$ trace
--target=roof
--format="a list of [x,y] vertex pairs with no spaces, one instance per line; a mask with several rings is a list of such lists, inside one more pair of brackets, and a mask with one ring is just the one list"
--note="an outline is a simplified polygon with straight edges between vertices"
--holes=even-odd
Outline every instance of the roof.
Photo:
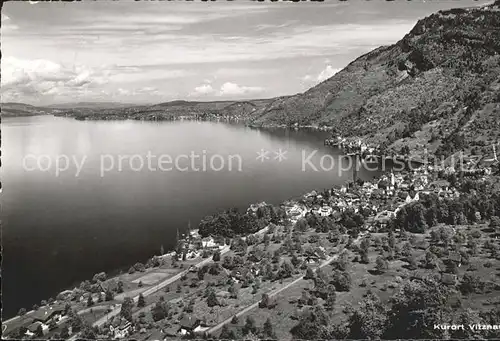
[[32,313],[31,317],[35,320],[42,321],[42,322],[46,321],[56,314],[60,314],[64,311],[64,307],[61,303],[56,305],[50,306],[45,306]]
[[180,322],[180,326],[185,329],[192,329],[198,324],[200,320],[194,317],[190,316],[185,316]]
[[160,330],[155,330],[152,334],[151,333],[147,339],[148,340],[155,341],[159,341],[164,339],[164,333]]
[[42,323],[38,321],[37,321],[33,323],[28,326],[27,329],[32,332],[35,332]]
[[455,284],[457,280],[457,276],[453,274],[445,273],[443,273],[441,279],[443,283],[448,284]]
[[460,262],[462,258],[460,254],[456,252],[450,252],[449,255],[449,260],[456,262]]
[[174,325],[172,326],[165,329],[164,328],[164,332],[165,336],[177,336],[178,332],[180,328],[179,325]]

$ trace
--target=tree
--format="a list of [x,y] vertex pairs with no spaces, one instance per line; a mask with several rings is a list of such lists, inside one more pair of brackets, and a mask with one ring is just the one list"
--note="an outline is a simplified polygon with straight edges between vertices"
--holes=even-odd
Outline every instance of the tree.
[[368,250],[367,252],[367,250],[361,249],[360,251],[361,259],[361,263],[366,264],[370,263],[369,262]]
[[229,288],[228,290],[230,294],[230,298],[235,299],[239,298],[238,297],[238,288],[232,283]]
[[433,325],[452,320],[448,313],[452,310],[449,306],[449,300],[451,292],[447,287],[441,285],[439,282],[430,280],[426,281],[414,281],[408,280],[401,284],[399,291],[394,294],[389,302],[391,307],[387,314],[386,330],[382,338],[387,339],[440,339],[447,338],[442,330],[432,328]]
[[138,286],[139,288],[143,287],[143,282],[141,281],[139,281]]
[[395,249],[394,248],[396,244],[396,239],[392,230],[390,230],[388,234],[388,246],[393,249]]
[[464,295],[469,295],[473,293],[480,292],[482,287],[482,283],[479,277],[468,274],[465,274],[463,277],[459,287],[460,292]]
[[388,268],[388,262],[383,257],[379,256],[378,256],[376,260],[376,269],[378,273],[384,273]]
[[294,267],[298,267],[301,263],[301,261],[297,256],[296,254],[293,254],[291,261],[291,262]]
[[192,313],[194,310],[195,300],[193,297],[189,302],[187,306],[187,307],[183,310],[188,313]]
[[217,299],[216,294],[214,290],[211,290],[207,297],[207,303],[208,307],[212,307],[220,305]]
[[261,308],[265,308],[269,306],[269,295],[267,293],[263,293],[265,294],[262,294],[262,298],[260,302],[259,303],[259,307]]
[[101,272],[96,274],[93,276],[93,281],[94,283],[99,282],[104,282],[107,278],[107,276],[105,272]]
[[292,276],[293,272],[293,267],[291,263],[287,260],[286,260],[280,265],[279,276],[281,278],[287,278]]
[[271,320],[268,318],[267,318],[263,326],[263,334],[265,338],[276,339],[276,337]]
[[415,256],[412,253],[408,258],[408,269],[412,270],[416,270],[418,267]]
[[444,270],[448,273],[453,274],[458,274],[458,267],[456,263],[452,261],[448,261],[446,264],[446,269]]
[[122,317],[129,321],[132,321],[132,314],[133,302],[132,298],[128,297],[126,297],[123,302],[121,307],[120,314]]
[[216,250],[212,258],[214,262],[219,262],[221,258],[221,255],[220,250]]
[[160,299],[160,301],[155,304],[152,310],[152,316],[154,321],[159,321],[165,318],[168,314],[168,306],[165,302]]
[[239,322],[238,316],[236,315],[235,314],[231,320],[231,323],[234,324],[238,324]]
[[229,329],[227,325],[223,325],[221,332],[219,336],[219,339],[226,340],[232,340],[236,339],[236,336],[233,330]]
[[123,283],[124,282],[120,281],[117,284],[117,292],[119,293],[123,293],[124,289],[123,291]]
[[437,258],[435,254],[429,251],[426,251],[424,265],[427,269],[432,269],[436,268],[437,264]]
[[242,331],[244,335],[251,333],[255,334],[257,330],[255,323],[255,321],[252,316],[247,316],[245,322],[245,324]]
[[336,291],[348,291],[350,290],[351,282],[351,278],[349,274],[347,272],[343,271],[336,270],[333,275],[332,282],[336,289]]
[[111,291],[112,290],[106,289],[105,294],[105,301],[110,301],[114,299],[113,294]]
[[308,221],[304,218],[300,218],[296,223],[294,229],[297,231],[301,232],[305,232],[309,227]]
[[95,340],[97,337],[96,329],[91,326],[87,324],[84,324],[81,330],[81,338],[88,340]]
[[69,329],[67,325],[65,324],[64,324],[61,330],[60,335],[61,338],[65,339],[69,338],[70,334],[69,333]]
[[335,287],[332,285],[328,285],[327,289],[329,291],[328,292],[325,303],[325,309],[329,311],[333,310],[335,306],[336,300],[336,294]]
[[25,315],[26,313],[26,309],[24,308],[20,308],[18,312],[18,316],[22,316],[21,317]]
[[348,319],[349,339],[380,339],[381,336],[385,329],[386,319],[387,319],[384,307],[378,298],[374,294],[369,294],[361,304],[360,308],[354,311],[352,315]]
[[80,331],[84,323],[80,315],[78,315],[75,311],[71,310],[69,310],[68,315],[70,322],[71,329],[73,333],[78,332]]
[[496,216],[492,216],[490,220],[490,222],[489,227],[495,231],[498,232],[500,232],[500,217]]
[[94,305],[94,301],[93,300],[92,295],[89,295],[87,301],[87,307],[90,307]]
[[35,332],[35,337],[39,338],[43,337],[44,333],[43,334],[43,330],[41,323],[37,328]]
[[304,279],[308,280],[306,279],[313,279],[315,278],[315,274],[311,267],[307,266],[306,272],[304,278]]
[[329,333],[328,327],[330,323],[330,319],[324,309],[320,306],[315,306],[313,309],[305,311],[299,318],[298,323],[290,330],[295,339],[328,339]]
[[146,303],[145,304],[145,299],[142,293],[140,294],[139,295],[138,300],[137,307],[141,307],[139,308],[145,307]]

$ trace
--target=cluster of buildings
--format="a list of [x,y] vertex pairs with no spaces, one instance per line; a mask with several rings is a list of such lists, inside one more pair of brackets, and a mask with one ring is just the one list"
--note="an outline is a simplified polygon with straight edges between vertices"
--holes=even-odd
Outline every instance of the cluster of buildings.
[[311,213],[319,217],[337,217],[348,208],[357,213],[362,209],[364,213],[368,212],[369,216],[367,220],[369,229],[385,227],[390,220],[395,217],[399,210],[406,205],[419,200],[421,195],[434,193],[442,198],[451,198],[460,196],[458,190],[452,187],[448,181],[437,179],[436,172],[429,171],[427,167],[421,167],[412,171],[406,171],[395,174],[392,172],[372,181],[364,182],[360,185],[355,183],[348,185],[343,185],[339,188],[333,188],[320,193],[313,191],[304,195],[301,200],[294,201],[285,203],[284,207],[290,220],[294,223],[307,214]]
[[379,146],[373,146],[361,141],[361,139],[354,140],[352,139],[348,139],[339,135],[325,140],[325,145],[336,147],[344,150],[347,154],[352,153],[360,153],[377,154],[379,150]]
[[31,337],[40,337],[38,334],[41,329],[43,335],[47,334],[50,330],[57,327],[58,323],[62,321],[65,316],[64,311],[64,306],[60,304],[53,305],[42,307],[36,311],[33,312],[29,317],[33,322],[27,326],[26,336]]

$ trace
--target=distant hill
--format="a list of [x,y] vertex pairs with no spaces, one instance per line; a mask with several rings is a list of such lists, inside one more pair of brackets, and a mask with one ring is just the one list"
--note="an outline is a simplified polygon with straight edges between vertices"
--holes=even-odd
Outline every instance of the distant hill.
[[238,102],[232,101],[217,101],[205,102],[187,101],[179,100],[150,105],[124,107],[104,108],[74,107],[63,110],[59,108],[55,114],[58,115],[74,117],[81,120],[109,120],[124,119],[147,120],[174,120],[182,118],[205,119],[227,118],[234,119],[242,119],[246,120],[252,113],[268,104],[271,100],[255,100]]
[[139,106],[136,104],[125,103],[113,102],[79,102],[75,103],[69,103],[55,104],[47,106],[48,108],[65,109],[85,108],[94,109],[102,109],[121,108]]
[[7,102],[0,104],[1,112],[2,117],[10,117],[27,116],[44,115],[49,113],[50,111],[45,108],[37,107],[30,105],[22,103]]
[[479,7],[441,11],[419,21],[411,31],[400,41],[393,45],[378,48],[360,57],[329,79],[303,93],[288,97],[276,99],[252,115],[251,124],[256,126],[289,125],[326,125],[335,127],[338,133],[347,136],[358,136],[375,143],[382,143],[396,150],[404,146],[421,150],[425,147],[438,154],[450,154],[463,147],[481,149],[486,149],[499,138],[500,128],[500,0],[494,5]]

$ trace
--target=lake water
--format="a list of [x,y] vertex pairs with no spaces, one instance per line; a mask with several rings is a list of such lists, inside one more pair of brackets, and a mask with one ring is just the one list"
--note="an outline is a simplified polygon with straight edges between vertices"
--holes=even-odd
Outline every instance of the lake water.
[[[236,125],[206,122],[79,121],[69,118],[39,116],[2,119],[2,166],[0,171],[3,190],[1,195],[3,239],[3,305],[4,317],[14,316],[20,307],[28,308],[85,279],[91,279],[95,273],[125,268],[158,253],[162,244],[166,250],[173,246],[177,229],[184,232],[190,220],[195,228],[202,217],[230,207],[247,208],[250,204],[261,201],[276,204],[314,189],[323,189],[350,179],[353,173],[347,171],[339,174],[338,165],[327,171],[333,150],[323,146],[324,132],[276,130],[258,130]],[[61,168],[65,168],[64,155],[72,160],[66,171],[56,172],[55,161],[59,159]],[[260,150],[268,151],[268,159],[256,159]],[[281,148],[286,160],[273,159]],[[374,174],[361,170],[360,178],[369,178]],[[164,162],[161,169],[157,160],[161,155]],[[306,164],[304,170],[302,162],[315,152]],[[148,152],[151,156],[151,168],[147,163]],[[175,169],[174,161],[177,157],[179,169]],[[80,164],[80,174],[75,164],[74,159]],[[203,172],[203,154],[207,161]],[[201,156],[194,160],[190,153]],[[117,161],[122,156],[121,170]],[[140,171],[141,161],[146,162]]]

